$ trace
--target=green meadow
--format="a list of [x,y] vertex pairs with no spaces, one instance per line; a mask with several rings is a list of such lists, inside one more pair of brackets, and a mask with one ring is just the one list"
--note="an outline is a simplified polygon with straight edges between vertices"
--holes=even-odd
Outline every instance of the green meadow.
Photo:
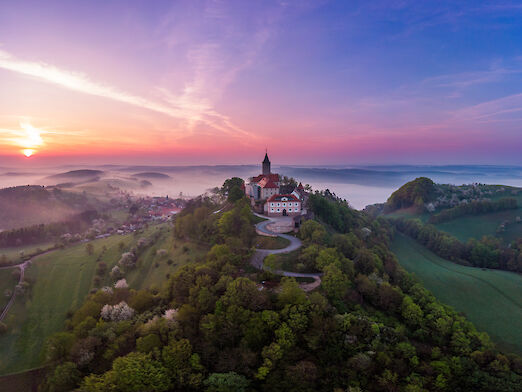
[[[92,288],[112,284],[109,274],[112,267],[117,264],[121,254],[135,245],[139,238],[152,236],[155,231],[159,231],[159,239],[139,256],[137,267],[125,275],[131,290],[154,286],[161,287],[167,276],[181,266],[202,259],[206,250],[194,244],[182,243],[174,240],[168,225],[158,225],[150,228],[140,235],[113,236],[108,238],[92,241],[94,252],[89,256],[84,242],[34,258],[33,263],[26,271],[27,277],[32,282],[31,293],[26,299],[18,298],[4,321],[9,327],[8,333],[0,338],[0,374],[6,374],[36,367],[42,364],[42,350],[46,338],[56,332],[63,330],[67,312],[80,306]],[[101,261],[107,264],[107,271],[101,281],[95,284],[96,268]],[[4,280],[13,278],[3,273],[0,277],[2,287]],[[156,252],[160,249],[166,249],[168,253],[162,256]]]
[[515,210],[507,210],[489,213],[474,215],[464,216],[445,222],[435,225],[439,230],[444,231],[454,236],[464,242],[471,238],[480,239],[486,235],[496,236],[496,231],[500,224],[504,222],[509,222],[505,231],[497,235],[509,242],[517,238],[522,236],[522,223],[514,223],[517,216],[522,217],[522,207]]
[[474,323],[478,330],[487,332],[490,336],[502,349],[522,354],[522,276],[514,273],[498,270],[486,270],[458,265],[439,257],[412,239],[397,232],[391,248],[398,258],[401,265],[408,271],[415,274],[425,287],[444,303],[465,314],[468,319]]
[[10,297],[6,296],[6,290],[13,291],[15,287],[18,282],[18,278],[13,277],[13,271],[19,270],[16,268],[12,268],[10,269],[0,269],[0,313],[8,302]]
[[260,249],[281,249],[286,247],[290,245],[290,241],[282,237],[271,237],[258,235],[255,240],[255,246]]
[[24,246],[4,248],[0,249],[0,257],[5,256],[13,263],[19,263],[23,261],[20,252],[23,252],[23,255],[29,256],[38,252],[44,251],[54,246],[54,242],[42,242],[42,243]]

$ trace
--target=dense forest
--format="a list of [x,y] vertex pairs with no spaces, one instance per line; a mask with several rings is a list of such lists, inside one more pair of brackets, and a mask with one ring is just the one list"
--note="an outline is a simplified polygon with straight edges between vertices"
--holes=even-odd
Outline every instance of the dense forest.
[[[522,360],[517,356],[499,352],[486,334],[478,332],[466,319],[438,301],[399,266],[387,245],[395,230],[386,220],[369,218],[327,192],[312,194],[309,206],[316,218],[303,224],[300,234],[304,245],[300,255],[323,273],[320,289],[305,293],[293,278],[278,278],[267,272],[253,271],[249,264],[250,250],[255,233],[248,203],[242,198],[218,215],[211,201],[203,198],[193,201],[176,221],[173,235],[210,244],[205,260],[181,268],[168,279],[161,290],[135,290],[124,287],[105,288],[92,293],[67,321],[65,331],[49,337],[44,354],[49,367],[48,376],[42,386],[42,391],[217,391],[493,391],[519,391],[522,384]],[[268,278],[281,281],[277,290],[262,289],[258,282]]]
[[420,243],[441,257],[455,262],[461,264],[477,267],[486,268],[501,269],[516,272],[522,272],[522,237],[506,245],[502,239],[490,236],[486,236],[479,240],[475,239],[470,239],[467,243],[463,243],[453,236],[439,230],[434,226],[430,224],[424,224],[418,219],[411,219],[400,218],[389,220],[397,229],[415,239]]

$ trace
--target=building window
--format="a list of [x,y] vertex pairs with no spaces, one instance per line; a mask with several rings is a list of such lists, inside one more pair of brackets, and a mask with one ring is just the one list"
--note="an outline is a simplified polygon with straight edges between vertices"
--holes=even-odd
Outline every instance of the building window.
[[292,208],[289,208],[288,211],[291,212],[292,212]]
[[278,207],[277,212],[280,212],[280,209]]
[[277,207],[281,206],[280,205],[280,203],[277,203]]
[[271,203],[272,208],[274,205],[274,203]]
[[286,207],[286,203],[283,203],[282,206],[285,207]]
[[271,212],[274,212],[274,209],[272,207]]

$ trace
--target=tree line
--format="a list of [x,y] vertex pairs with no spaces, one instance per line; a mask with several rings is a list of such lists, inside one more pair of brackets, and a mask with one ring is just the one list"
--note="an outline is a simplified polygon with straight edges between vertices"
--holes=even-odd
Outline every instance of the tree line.
[[513,209],[517,209],[518,207],[517,199],[513,198],[503,198],[497,201],[483,200],[476,200],[447,209],[446,209],[429,217],[429,223],[435,224],[449,221],[465,215],[473,215],[500,211]]
[[68,233],[72,234],[82,232],[88,228],[92,220],[99,216],[97,210],[89,210],[72,216],[62,221],[45,224],[39,224],[21,228],[4,231],[0,232],[0,247],[11,247],[35,244],[46,241],[55,239],[62,234]]
[[475,239],[471,239],[466,243],[461,242],[455,237],[439,230],[434,226],[430,224],[424,224],[418,219],[396,218],[398,219],[389,219],[398,230],[408,235],[441,257],[460,264],[483,268],[501,269],[516,272],[522,272],[522,238],[519,238],[506,246],[501,239],[490,236],[486,236],[479,240]]

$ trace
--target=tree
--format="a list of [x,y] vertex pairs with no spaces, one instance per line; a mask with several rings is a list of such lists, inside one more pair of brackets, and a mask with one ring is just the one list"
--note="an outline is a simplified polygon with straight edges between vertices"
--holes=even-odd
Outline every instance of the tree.
[[138,290],[129,300],[129,306],[134,309],[138,312],[142,312],[150,308],[154,305],[155,299],[153,295],[147,290]]
[[312,243],[318,244],[320,245],[325,243],[326,237],[326,229],[318,222],[314,220],[308,220],[301,225],[300,232],[300,237],[305,241]]
[[232,252],[229,246],[225,244],[215,244],[210,250],[207,254],[207,261],[213,261],[221,265],[228,263],[235,265],[239,265],[241,261],[241,257],[236,253]]
[[244,183],[243,179],[242,179],[238,177],[231,177],[233,178],[226,179],[223,184],[221,188],[221,193],[225,196],[229,195],[229,194],[233,188],[237,188],[241,189]]
[[376,265],[376,255],[368,249],[363,248],[359,250],[359,251],[355,260],[354,265],[356,270],[368,276],[374,269]]
[[254,282],[247,278],[242,277],[236,279],[229,284],[225,293],[218,302],[220,305],[227,306],[235,305],[246,309],[255,310],[259,310],[264,307],[268,299],[264,292],[258,290],[258,288]]
[[230,202],[235,202],[238,200],[242,199],[245,195],[244,191],[240,188],[236,186],[236,187],[231,188],[229,192],[228,193],[227,200]]
[[125,268],[128,269],[134,268],[136,265],[136,256],[134,253],[130,252],[126,252],[121,255],[120,261],[119,259],[118,264],[119,264]]
[[410,297],[406,295],[403,299],[401,310],[402,315],[408,324],[413,326],[418,325],[421,323],[423,316],[423,311]]
[[219,233],[223,240],[230,237],[235,237],[241,239],[243,247],[250,247],[255,236],[255,230],[252,224],[251,219],[252,216],[249,204],[246,200],[238,200],[233,209],[222,214],[217,224]]
[[225,373],[213,373],[205,380],[204,384],[207,388],[206,389],[207,392],[246,392],[248,387],[250,383],[247,378],[234,372],[229,372]]
[[301,289],[296,281],[294,277],[283,277],[281,280],[281,290],[278,296],[278,301],[282,306],[290,304],[297,305],[306,303],[307,300],[305,292]]
[[87,243],[86,246],[86,251],[88,255],[92,255],[94,252],[94,248],[92,243]]
[[341,266],[341,259],[339,254],[336,248],[327,248],[319,251],[318,255],[315,261],[315,265],[317,269],[323,271],[326,266],[331,265],[336,265],[340,270]]
[[158,335],[154,333],[152,333],[137,339],[136,342],[136,346],[137,350],[144,353],[148,353],[152,352],[155,348],[160,348],[161,346],[161,341]]
[[122,301],[115,305],[111,305],[107,304],[102,307],[100,314],[101,318],[105,320],[112,321],[121,321],[128,320],[132,318],[134,314],[134,309],[128,306],[126,302]]
[[86,378],[82,385],[81,390],[87,392],[108,391],[117,391],[140,392],[146,391],[151,392],[160,392],[167,391],[171,386],[168,373],[164,366],[159,361],[153,360],[149,354],[133,352],[126,356],[117,358],[114,362],[111,370],[107,372],[102,376],[98,376],[94,374]]
[[323,270],[324,274],[321,280],[321,286],[325,292],[327,296],[331,299],[339,300],[343,297],[350,285],[350,281],[348,277],[334,264],[330,264],[325,266]]
[[56,367],[52,373],[47,379],[44,385],[44,390],[48,392],[65,392],[73,390],[77,386],[81,379],[81,373],[77,368],[76,364],[70,362],[66,362]]
[[47,339],[45,346],[45,357],[47,361],[51,362],[60,360],[66,357],[74,342],[75,337],[72,333],[64,332],[60,332],[53,335]]
[[192,347],[188,339],[182,339],[180,340],[173,340],[166,346],[164,346],[161,355],[163,364],[167,369],[173,383],[179,388],[193,388],[197,387],[201,384],[203,377],[202,373],[203,367],[201,366],[199,356],[192,353]]

